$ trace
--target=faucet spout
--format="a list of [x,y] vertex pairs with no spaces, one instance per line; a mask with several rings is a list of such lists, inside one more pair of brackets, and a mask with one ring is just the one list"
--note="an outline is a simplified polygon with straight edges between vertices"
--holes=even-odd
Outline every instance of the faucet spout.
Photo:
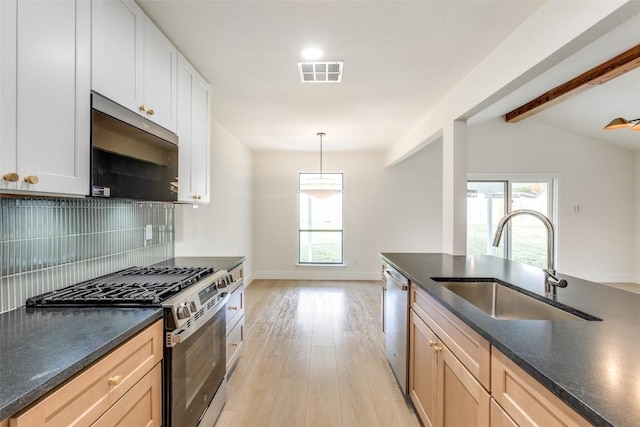
[[513,218],[520,215],[528,215],[533,216],[541,220],[547,229],[547,268],[544,269],[545,275],[545,290],[548,295],[552,291],[555,298],[557,287],[566,287],[567,283],[564,279],[561,280],[556,277],[556,273],[554,265],[554,250],[555,234],[553,225],[549,219],[544,215],[536,211],[525,209],[521,209],[510,212],[499,221],[493,241],[493,246],[498,247],[504,229],[508,222]]

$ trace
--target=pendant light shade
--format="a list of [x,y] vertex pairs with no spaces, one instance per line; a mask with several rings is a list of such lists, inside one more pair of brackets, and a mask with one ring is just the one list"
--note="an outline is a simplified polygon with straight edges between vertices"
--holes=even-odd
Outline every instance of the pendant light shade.
[[635,119],[629,120],[619,117],[614,119],[602,129],[607,130],[613,130],[626,128],[631,127],[631,130],[637,131],[640,130],[640,119]]
[[323,161],[322,154],[323,156],[322,145],[323,138],[326,134],[322,132],[316,133],[320,138],[320,172],[318,177],[309,179],[300,185],[300,192],[311,197],[318,198],[326,198],[338,194],[342,192],[342,183],[328,176],[324,176],[322,171]]

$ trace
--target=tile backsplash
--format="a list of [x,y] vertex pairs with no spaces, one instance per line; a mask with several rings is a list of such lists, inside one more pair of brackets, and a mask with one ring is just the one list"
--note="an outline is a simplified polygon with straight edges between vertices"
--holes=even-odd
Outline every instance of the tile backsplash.
[[[174,209],[172,203],[155,203],[99,199],[5,198],[0,196],[0,312],[5,312],[24,305],[26,298],[133,266],[145,266],[174,257]],[[145,240],[145,227],[149,223],[152,227],[152,240]]]

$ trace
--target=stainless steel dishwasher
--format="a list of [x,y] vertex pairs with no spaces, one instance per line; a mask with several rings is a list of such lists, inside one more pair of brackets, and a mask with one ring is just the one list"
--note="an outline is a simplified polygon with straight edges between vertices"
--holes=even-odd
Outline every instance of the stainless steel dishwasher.
[[408,323],[409,281],[391,266],[385,264],[385,268],[383,274],[383,279],[386,283],[386,289],[383,302],[385,311],[384,317],[385,349],[387,358],[398,383],[405,396],[408,392]]

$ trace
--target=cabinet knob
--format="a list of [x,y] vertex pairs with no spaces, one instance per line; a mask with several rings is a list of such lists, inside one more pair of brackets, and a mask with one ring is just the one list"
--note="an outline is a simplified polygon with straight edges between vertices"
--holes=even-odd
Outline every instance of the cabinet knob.
[[3,175],[3,179],[6,181],[11,182],[17,182],[19,179],[19,175],[16,173],[7,173]]
[[437,341],[431,340],[429,340],[428,343],[430,347],[432,347],[436,345],[437,343]]
[[227,308],[231,309],[229,310],[238,310],[238,306],[231,306]]
[[240,346],[238,345],[240,344],[235,342],[230,344],[232,345],[230,346],[236,347]]
[[24,182],[28,183],[29,184],[38,184],[39,180],[40,179],[36,176],[34,175],[30,175],[24,178]]
[[441,352],[442,350],[442,348],[438,346],[434,346],[434,350],[437,354],[437,352]]
[[147,111],[147,107],[143,104],[144,105],[140,105],[139,108],[140,111],[145,112]]
[[109,385],[118,385],[122,382],[123,376],[121,375],[118,375],[110,377],[108,381]]
[[153,109],[149,109],[146,111],[147,115],[151,116],[154,115],[154,111]]

